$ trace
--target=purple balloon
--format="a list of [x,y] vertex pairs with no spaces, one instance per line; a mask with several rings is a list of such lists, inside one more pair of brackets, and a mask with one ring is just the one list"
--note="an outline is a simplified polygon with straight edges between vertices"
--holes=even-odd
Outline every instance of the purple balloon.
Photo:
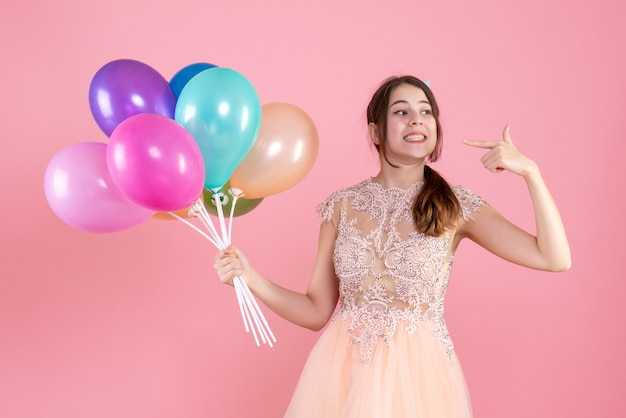
[[142,223],[151,217],[154,212],[136,204],[126,197],[117,187],[109,174],[106,159],[107,144],[95,142],[82,142],[65,147],[52,158],[47,167],[44,179],[44,190],[47,201],[54,213],[63,221],[73,227],[87,232],[104,233],[120,231]]
[[107,163],[112,177],[119,189],[138,205],[158,211],[176,211],[190,206],[198,200],[203,190],[205,172],[204,161],[199,147],[190,133],[174,120],[155,114],[141,114],[130,117],[119,125],[110,136],[107,152]]
[[100,128],[108,137],[121,122],[134,115],[145,113],[159,114],[173,119],[176,99],[168,81],[158,72],[153,68],[139,61],[128,59],[121,59],[110,62],[99,69],[92,80],[89,89],[89,103],[92,115]]

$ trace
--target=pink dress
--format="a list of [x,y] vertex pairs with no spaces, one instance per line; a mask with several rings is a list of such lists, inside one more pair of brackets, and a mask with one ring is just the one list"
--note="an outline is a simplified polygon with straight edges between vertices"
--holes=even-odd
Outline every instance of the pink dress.
[[[336,273],[340,282],[340,304],[338,310],[310,353],[285,416],[289,418],[471,418],[471,406],[463,373],[454,351],[444,318],[444,298],[453,261],[452,245],[454,230],[439,237],[429,237],[416,231],[410,208],[423,183],[416,183],[406,190],[398,188],[385,189],[370,178],[354,186],[335,192],[317,208],[324,222],[333,222],[337,230],[333,256]],[[486,202],[466,188],[458,186],[453,189],[462,206],[462,222],[471,221],[472,215]]]

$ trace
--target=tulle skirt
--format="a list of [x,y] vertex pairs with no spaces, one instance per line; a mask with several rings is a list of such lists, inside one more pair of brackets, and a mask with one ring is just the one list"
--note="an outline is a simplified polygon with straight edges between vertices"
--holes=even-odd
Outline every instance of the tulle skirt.
[[470,401],[464,376],[460,365],[455,355],[450,353],[444,344],[432,337],[436,327],[432,321],[421,321],[414,332],[410,334],[406,331],[406,323],[401,323],[388,345],[380,340],[373,349],[370,362],[362,363],[359,347],[349,345],[348,322],[337,316],[324,332],[312,350],[304,367],[287,412],[284,418],[468,418],[472,416]]

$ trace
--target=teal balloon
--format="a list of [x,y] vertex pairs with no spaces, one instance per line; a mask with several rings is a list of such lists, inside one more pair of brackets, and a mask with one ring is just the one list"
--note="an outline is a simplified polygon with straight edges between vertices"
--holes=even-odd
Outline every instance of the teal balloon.
[[240,73],[232,69],[217,67],[202,71],[189,80],[180,93],[175,109],[175,120],[189,131],[199,146],[203,156],[205,165],[205,188],[212,190],[219,189],[230,179],[231,175],[248,154],[255,141],[260,127],[262,110],[258,94],[250,82]]

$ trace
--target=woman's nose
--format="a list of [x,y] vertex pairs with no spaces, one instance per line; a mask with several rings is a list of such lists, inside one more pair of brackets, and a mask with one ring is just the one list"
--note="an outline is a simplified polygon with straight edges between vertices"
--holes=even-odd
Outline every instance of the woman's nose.
[[421,125],[422,123],[421,117],[419,116],[414,116],[411,121],[411,125],[414,126]]

